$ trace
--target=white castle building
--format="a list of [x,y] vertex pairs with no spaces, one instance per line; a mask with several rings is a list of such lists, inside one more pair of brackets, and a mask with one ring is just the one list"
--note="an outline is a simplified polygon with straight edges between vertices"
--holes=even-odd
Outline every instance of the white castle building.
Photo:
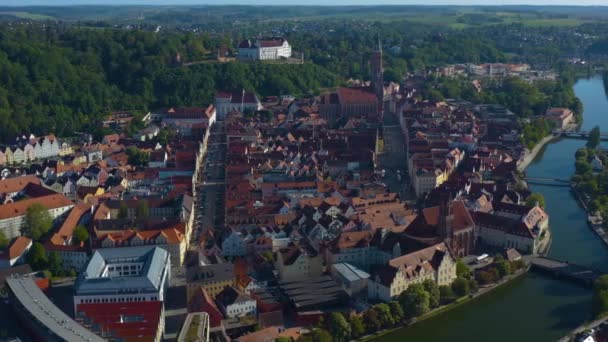
[[275,39],[262,39],[251,41],[253,40],[245,40],[240,43],[238,47],[239,50],[238,59],[247,61],[258,60],[274,60],[282,58],[290,58],[292,54],[292,50],[287,40],[283,38],[279,38]]

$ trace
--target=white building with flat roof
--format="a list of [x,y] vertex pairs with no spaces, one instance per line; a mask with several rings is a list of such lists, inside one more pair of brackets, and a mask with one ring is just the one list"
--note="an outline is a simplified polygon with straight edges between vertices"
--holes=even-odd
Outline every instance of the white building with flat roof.
[[95,252],[74,285],[74,306],[76,311],[77,304],[160,301],[164,301],[165,288],[169,286],[171,275],[170,271],[171,266],[169,253],[161,248],[153,246],[139,246],[135,247],[111,248],[100,249]]

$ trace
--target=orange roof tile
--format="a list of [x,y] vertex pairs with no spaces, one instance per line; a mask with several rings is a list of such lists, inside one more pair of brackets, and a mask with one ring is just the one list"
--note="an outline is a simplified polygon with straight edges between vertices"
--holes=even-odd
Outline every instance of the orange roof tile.
[[18,192],[24,189],[28,184],[33,183],[37,185],[42,184],[39,178],[33,175],[29,175],[27,176],[17,177],[0,180],[0,193],[9,193]]
[[12,203],[5,204],[0,206],[0,220],[21,216],[25,215],[28,208],[34,204],[40,204],[49,209],[55,209],[72,205],[74,204],[66,197],[60,194],[56,194],[54,195],[50,195],[27,199]]
[[83,214],[85,214],[89,208],[88,206],[83,204],[79,204],[71,209],[70,213],[68,215],[57,232],[51,237],[50,242],[55,245],[64,245],[70,240],[75,229]]
[[32,239],[29,238],[24,236],[20,236],[15,239],[12,243],[9,248],[9,257],[10,259],[14,259],[20,257],[25,251],[32,242]]

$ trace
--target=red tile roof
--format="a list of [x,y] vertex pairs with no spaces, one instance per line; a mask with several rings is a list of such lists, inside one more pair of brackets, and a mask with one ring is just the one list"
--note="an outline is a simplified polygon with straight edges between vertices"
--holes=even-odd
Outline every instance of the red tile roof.
[[68,206],[73,205],[73,202],[66,197],[60,194],[56,194],[54,195],[50,195],[34,198],[22,200],[14,203],[5,204],[0,206],[0,220],[21,216],[25,215],[26,212],[29,207],[34,204],[41,204],[48,209],[55,209]]
[[344,105],[347,104],[365,104],[376,103],[378,100],[374,93],[365,88],[350,88],[342,87],[337,89],[337,93],[339,98],[340,104]]
[[11,260],[20,257],[30,245],[33,241],[29,238],[24,236],[20,236],[15,239],[9,247],[9,257]]
[[57,232],[51,237],[50,242],[54,245],[64,245],[70,240],[75,229],[83,214],[85,214],[89,209],[88,205],[81,204],[72,208],[70,212],[66,218]]
[[18,192],[24,189],[28,184],[33,183],[37,185],[42,184],[39,178],[33,175],[29,175],[27,176],[17,177],[0,180],[0,193],[9,193]]

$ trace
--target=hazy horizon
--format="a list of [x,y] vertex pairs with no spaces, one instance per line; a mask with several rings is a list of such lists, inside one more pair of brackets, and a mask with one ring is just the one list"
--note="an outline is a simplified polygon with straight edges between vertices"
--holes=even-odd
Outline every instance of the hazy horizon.
[[62,6],[85,5],[165,5],[169,6],[174,5],[289,5],[312,6],[333,6],[366,5],[372,6],[377,5],[435,5],[439,6],[444,5],[491,5],[495,6],[506,5],[556,6],[608,6],[608,0],[581,0],[577,1],[569,0],[439,0],[435,1],[413,0],[335,0],[331,1],[315,0],[309,0],[304,5],[301,1],[295,0],[184,0],[171,1],[161,0],[51,0],[0,0],[0,6],[12,6],[16,7],[35,6]]

